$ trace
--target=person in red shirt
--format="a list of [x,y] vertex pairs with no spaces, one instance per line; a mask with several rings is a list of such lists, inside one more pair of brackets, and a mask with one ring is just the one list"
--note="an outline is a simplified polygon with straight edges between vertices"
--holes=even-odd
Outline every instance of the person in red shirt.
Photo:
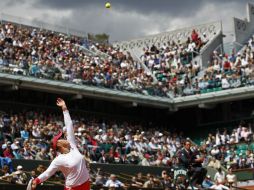
[[192,31],[191,38],[193,42],[197,43],[199,37],[198,34],[194,28]]
[[12,153],[11,149],[9,145],[6,146],[8,147],[4,150],[3,154],[5,158],[6,157],[13,159],[14,157]]
[[226,72],[230,70],[231,69],[231,65],[229,61],[226,60],[223,65],[223,70]]

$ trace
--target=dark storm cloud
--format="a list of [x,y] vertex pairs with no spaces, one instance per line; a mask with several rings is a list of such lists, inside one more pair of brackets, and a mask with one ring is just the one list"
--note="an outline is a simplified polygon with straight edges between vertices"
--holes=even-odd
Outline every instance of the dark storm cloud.
[[25,0],[11,0],[3,2],[5,6],[11,6],[25,3],[27,1]]
[[[105,10],[104,5],[107,0],[21,0],[26,2],[30,8],[44,13],[40,16],[33,17],[33,19],[42,20],[46,22],[54,22],[54,24],[66,26],[87,32],[98,33],[109,33],[112,40],[119,40],[130,39],[150,34],[158,33],[178,28],[190,26],[214,21],[227,19],[226,28],[227,30],[231,30],[228,23],[231,17],[246,14],[244,10],[245,8],[246,2],[254,2],[254,0],[110,0],[112,7],[110,10]],[[8,0],[9,7],[11,4],[16,5],[20,3],[20,2],[16,0]],[[61,16],[57,14],[61,11]]]
[[[133,11],[138,12],[141,14],[147,14],[156,12],[161,14],[163,13],[168,15],[177,16],[188,16],[199,10],[201,7],[207,3],[211,3],[216,4],[219,6],[223,4],[235,2],[241,4],[245,2],[250,2],[254,0],[110,0],[111,4],[112,4],[112,8]],[[102,0],[38,0],[34,2],[34,6],[38,6],[47,8],[64,9],[82,9],[86,11],[92,7],[103,7],[106,1]]]
[[[187,16],[192,14],[202,7],[206,3],[209,1],[211,2],[215,1],[216,2],[221,2],[221,0],[212,0],[214,1],[208,0],[169,0],[110,0],[113,9],[118,9],[137,12],[141,14],[145,14],[156,13],[171,15],[176,16]],[[34,2],[34,6],[39,7],[61,9],[82,9],[85,11],[94,7],[99,7],[103,8],[106,1],[100,0],[38,0]],[[223,2],[226,0],[222,1]],[[233,0],[236,1],[238,0]]]
[[[200,17],[198,14],[208,3],[218,7],[218,12],[221,11],[221,7],[231,9],[232,3],[236,8],[238,3],[241,7],[249,0],[110,0],[112,7],[109,14],[105,14],[105,10],[104,5],[106,1],[102,0],[37,0],[32,2],[32,6],[39,9],[69,10],[72,10],[72,15],[68,18],[60,19],[60,23],[69,23],[70,26],[88,32],[96,33],[103,32],[110,34],[115,39],[129,39],[133,37],[139,37],[148,33],[152,30],[159,31],[157,32],[168,30],[170,25],[172,25],[173,20],[177,19],[188,20],[193,17],[193,18],[188,25],[190,26],[194,24],[200,24],[195,22],[195,17]],[[203,23],[210,21],[214,18],[219,21],[221,19],[215,16],[218,13],[208,11],[201,16],[203,19]],[[124,14],[122,15],[113,14],[116,12]],[[136,18],[131,17],[136,13]],[[177,22],[178,26],[184,26],[178,23]]]

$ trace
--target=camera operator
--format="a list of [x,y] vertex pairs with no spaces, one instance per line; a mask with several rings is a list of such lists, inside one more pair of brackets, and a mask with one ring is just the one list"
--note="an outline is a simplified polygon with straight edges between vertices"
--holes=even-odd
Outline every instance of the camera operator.
[[184,145],[183,149],[178,152],[178,156],[179,166],[187,170],[187,174],[190,180],[190,185],[194,186],[199,185],[201,185],[206,175],[207,171],[206,169],[202,167],[203,159],[204,161],[204,156],[202,156],[200,151],[194,147],[192,151],[191,148],[191,142],[187,140]]

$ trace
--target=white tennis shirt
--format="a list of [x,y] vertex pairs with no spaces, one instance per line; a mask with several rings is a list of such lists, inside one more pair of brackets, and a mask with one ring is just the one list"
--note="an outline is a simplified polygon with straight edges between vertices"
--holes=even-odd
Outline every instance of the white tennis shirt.
[[61,154],[54,159],[51,163],[47,170],[37,177],[43,182],[53,175],[56,171],[60,171],[64,174],[65,178],[65,186],[68,187],[75,187],[80,185],[87,181],[89,178],[89,173],[86,167],[86,163],[84,159],[84,157],[79,151],[76,145],[72,121],[70,115],[68,111],[64,111],[63,113],[64,117],[64,120],[67,131],[67,139],[70,144],[71,148],[69,153],[65,154]]

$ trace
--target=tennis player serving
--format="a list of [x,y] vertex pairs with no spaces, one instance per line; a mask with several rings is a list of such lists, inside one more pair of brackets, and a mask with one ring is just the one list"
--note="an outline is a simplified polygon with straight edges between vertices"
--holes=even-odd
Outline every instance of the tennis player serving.
[[51,163],[47,170],[31,181],[29,185],[32,185],[27,189],[35,190],[37,185],[45,181],[53,175],[56,171],[60,171],[64,174],[65,178],[65,186],[64,190],[90,190],[90,182],[89,173],[86,167],[86,164],[82,154],[78,150],[75,140],[74,131],[72,121],[64,100],[58,97],[56,104],[62,109],[64,117],[64,121],[67,131],[67,140],[62,138],[63,134],[62,131],[52,139],[52,148],[60,154],[51,162]]

